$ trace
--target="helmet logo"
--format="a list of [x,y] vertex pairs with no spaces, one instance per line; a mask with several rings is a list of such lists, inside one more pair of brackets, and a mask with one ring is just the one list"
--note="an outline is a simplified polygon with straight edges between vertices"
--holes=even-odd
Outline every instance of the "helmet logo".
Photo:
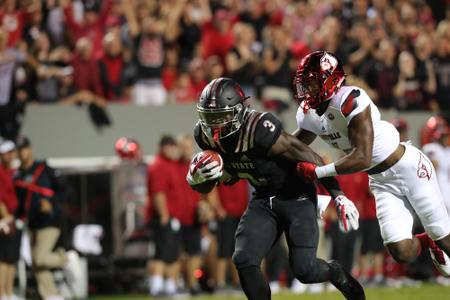
[[208,108],[216,108],[217,105],[215,100],[211,100],[208,104],[208,106],[207,104]]
[[337,59],[334,57],[325,52],[325,53],[320,60],[320,66],[323,71],[333,71],[336,67],[338,63]]

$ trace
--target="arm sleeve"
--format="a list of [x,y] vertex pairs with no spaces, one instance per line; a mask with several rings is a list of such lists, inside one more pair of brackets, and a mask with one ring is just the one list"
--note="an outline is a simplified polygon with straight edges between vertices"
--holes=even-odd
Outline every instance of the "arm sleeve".
[[106,0],[106,3],[104,7],[102,8],[98,17],[98,23],[103,25],[106,21],[111,12],[113,5],[113,4],[112,0]]
[[369,106],[371,101],[369,97],[362,89],[354,88],[342,98],[344,99],[341,105],[341,111],[343,115],[346,119],[348,125],[353,118],[360,113]]
[[76,30],[80,29],[80,25],[78,24],[73,16],[72,6],[70,5],[63,9],[65,20],[67,24],[70,28],[72,30]]
[[254,136],[254,143],[258,151],[264,155],[268,153],[268,152],[275,143],[283,131],[283,127],[280,121],[274,116],[270,113],[266,113],[261,116],[256,125]]

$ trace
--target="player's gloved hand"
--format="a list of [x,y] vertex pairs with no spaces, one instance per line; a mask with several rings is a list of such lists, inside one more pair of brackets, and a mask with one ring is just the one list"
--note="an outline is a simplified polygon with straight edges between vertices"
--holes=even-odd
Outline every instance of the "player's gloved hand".
[[359,227],[359,213],[356,207],[352,201],[343,195],[339,195],[339,196],[335,198],[336,206],[338,215],[339,223],[340,230],[347,233],[353,230],[357,230]]
[[296,167],[298,175],[307,181],[313,182],[314,181],[318,178],[317,177],[315,170],[317,166],[313,163],[307,162],[299,162]]
[[202,162],[199,161],[201,153],[195,155],[191,162],[190,166],[189,171],[186,178],[190,185],[195,185],[203,183],[207,181],[210,181],[218,179],[223,175],[223,170],[220,163],[209,158]]

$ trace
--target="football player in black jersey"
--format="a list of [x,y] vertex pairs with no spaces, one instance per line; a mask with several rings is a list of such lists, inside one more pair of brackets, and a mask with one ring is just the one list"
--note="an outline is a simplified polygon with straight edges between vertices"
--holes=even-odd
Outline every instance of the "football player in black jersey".
[[[223,159],[224,165],[223,171],[215,162],[203,164],[199,169],[191,167],[187,177],[189,183],[196,191],[209,192],[219,180],[226,184],[242,178],[248,180],[255,189],[254,196],[240,221],[237,231],[233,261],[237,268],[242,287],[249,300],[264,300],[271,299],[270,289],[261,271],[260,266],[262,260],[283,231],[288,241],[290,265],[295,276],[303,283],[313,283],[329,281],[338,288],[347,299],[358,300],[365,299],[364,291],[360,284],[336,262],[329,262],[316,258],[316,251],[318,243],[317,196],[314,184],[303,181],[297,174],[296,165],[303,160],[322,165],[322,159],[308,147],[293,136],[284,131],[279,120],[269,113],[263,113],[252,110],[248,107],[246,98],[239,84],[228,78],[219,78],[210,82],[202,91],[197,107],[200,119],[195,128],[194,136],[201,149],[217,151]],[[340,212],[345,211],[341,218],[349,228],[358,229],[358,213],[352,202],[344,196],[334,178],[330,177],[321,181],[335,200]]]

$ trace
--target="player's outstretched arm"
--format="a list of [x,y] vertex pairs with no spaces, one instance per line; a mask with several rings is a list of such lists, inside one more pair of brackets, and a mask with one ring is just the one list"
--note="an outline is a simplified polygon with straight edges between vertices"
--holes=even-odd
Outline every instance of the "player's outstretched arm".
[[[313,166],[319,166],[323,165],[323,159],[308,146],[292,135],[282,132],[277,140],[269,151],[269,156],[279,156],[298,164],[302,164],[302,162],[306,162]],[[339,224],[342,231],[347,232],[359,229],[359,213],[352,201],[345,196],[339,186],[337,180],[333,177],[328,177],[320,179],[320,180],[335,201],[339,219]]]
[[[269,153],[270,156],[281,156],[295,163],[302,162],[308,162],[321,167],[324,163],[321,157],[316,153],[307,145],[294,136],[289,134],[283,131],[277,140],[270,150]],[[332,177],[328,177],[320,180],[320,181],[328,191],[334,199],[343,194],[336,179]]]
[[374,134],[373,136],[373,129],[370,106],[367,107],[350,121],[348,128],[349,138],[354,149],[348,154],[335,162],[335,166],[337,174],[345,174],[352,173],[364,170],[370,167],[372,156]]
[[322,166],[316,164],[307,162],[298,165],[300,175],[306,179],[312,181],[341,174],[345,174],[352,173],[364,170],[370,167],[372,157],[373,141],[373,128],[372,124],[370,106],[367,106],[366,108],[351,119],[348,126],[349,139],[354,149],[348,154],[335,162]]

